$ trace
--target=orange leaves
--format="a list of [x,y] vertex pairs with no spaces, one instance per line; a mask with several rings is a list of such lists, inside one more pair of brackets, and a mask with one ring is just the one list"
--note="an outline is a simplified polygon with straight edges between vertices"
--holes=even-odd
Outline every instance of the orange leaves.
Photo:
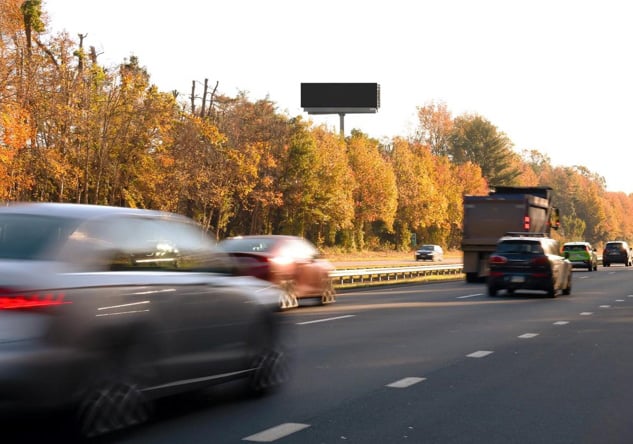
[[0,156],[12,156],[14,152],[25,146],[33,131],[30,124],[30,116],[28,112],[17,104],[8,103],[3,105],[0,109],[0,125],[3,147],[8,148],[10,153],[7,153],[5,149]]

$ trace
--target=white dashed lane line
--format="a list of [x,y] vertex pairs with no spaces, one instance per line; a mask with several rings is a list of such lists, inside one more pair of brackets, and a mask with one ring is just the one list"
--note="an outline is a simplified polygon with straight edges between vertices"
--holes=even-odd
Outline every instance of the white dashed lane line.
[[483,296],[483,293],[479,293],[475,294],[461,296],[458,296],[457,299],[463,299],[470,298],[474,297]]
[[610,305],[600,305],[599,308],[609,308],[612,306]]
[[406,388],[418,383],[426,380],[426,378],[414,377],[407,377],[389,384],[385,386],[392,388]]
[[583,316],[588,316],[593,315],[593,312],[581,312],[580,315]]
[[565,325],[569,324],[569,321],[557,321],[556,323],[555,321],[553,325]]
[[327,322],[337,320],[354,317],[356,315],[346,315],[342,316],[335,317],[329,318],[327,318],[309,321],[299,322],[298,321],[297,325],[304,325],[318,323]]
[[279,425],[241,439],[244,441],[257,442],[273,442],[309,427],[311,425],[298,423],[286,423]]
[[487,351],[481,350],[483,351],[477,351],[466,355],[467,357],[476,358],[482,358],[488,356],[494,352],[492,351]]
[[539,335],[538,333],[526,333],[519,336],[518,337],[518,338],[525,339],[530,339],[535,337]]

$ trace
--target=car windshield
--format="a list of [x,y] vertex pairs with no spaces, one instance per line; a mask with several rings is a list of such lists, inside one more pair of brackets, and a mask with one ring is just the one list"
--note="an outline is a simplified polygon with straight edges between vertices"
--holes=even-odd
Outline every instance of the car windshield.
[[223,250],[230,252],[257,253],[270,252],[275,243],[275,239],[255,238],[234,238],[222,241],[219,245]]
[[12,214],[0,214],[0,259],[34,260],[39,259],[50,259],[50,254],[52,249],[66,240],[77,223],[71,219],[43,216]]
[[432,245],[423,245],[420,249],[420,250],[425,251],[432,251],[434,250],[434,246]]
[[510,253],[531,254],[543,254],[543,250],[540,243],[536,242],[514,241],[505,241],[497,244],[497,253],[506,254]]

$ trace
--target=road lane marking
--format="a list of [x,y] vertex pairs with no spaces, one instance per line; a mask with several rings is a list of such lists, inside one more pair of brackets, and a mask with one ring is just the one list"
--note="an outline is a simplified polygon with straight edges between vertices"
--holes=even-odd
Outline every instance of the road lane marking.
[[482,358],[487,356],[493,353],[493,351],[482,351],[484,350],[480,351],[474,352],[465,356],[475,358]]
[[535,337],[539,335],[538,333],[526,333],[519,336],[518,337],[518,338],[525,339],[530,339]]
[[427,379],[426,378],[414,377],[407,377],[389,384],[388,383],[387,387],[396,388],[406,388],[423,381]]
[[589,316],[593,314],[593,312],[581,312],[580,315],[583,316]]
[[348,318],[356,316],[357,315],[347,315],[343,316],[314,320],[310,321],[298,322],[297,325],[304,325],[317,323],[326,322]]
[[483,293],[476,293],[478,294],[474,294],[462,296],[457,297],[457,299],[463,299],[470,298],[474,297],[483,296]]
[[626,300],[620,299],[616,299],[615,302],[623,302]]
[[244,441],[259,442],[272,442],[285,437],[309,427],[311,425],[298,423],[285,423],[280,425],[279,425],[241,439]]
[[553,323],[555,324],[553,325],[565,325],[569,324],[569,321],[558,321]]
[[609,308],[612,306],[610,305],[600,305],[599,308]]

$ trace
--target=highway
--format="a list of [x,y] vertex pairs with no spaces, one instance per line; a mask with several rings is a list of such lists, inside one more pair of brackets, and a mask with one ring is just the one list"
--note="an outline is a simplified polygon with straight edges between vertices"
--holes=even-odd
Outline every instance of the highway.
[[[335,305],[303,307],[280,314],[288,329],[288,344],[294,359],[293,379],[282,391],[256,400],[244,396],[238,384],[215,388],[202,394],[174,399],[159,404],[154,422],[109,438],[105,442],[130,443],[230,443],[271,442],[287,444],[354,443],[575,443],[633,443],[633,423],[630,409],[633,399],[633,354],[630,343],[633,336],[633,267],[614,266],[594,272],[574,270],[572,295],[548,299],[532,293],[491,298],[485,295],[485,285],[460,281],[424,284],[406,284],[341,292]],[[53,442],[61,426],[49,424],[36,430],[14,424],[9,434],[17,442]]]

